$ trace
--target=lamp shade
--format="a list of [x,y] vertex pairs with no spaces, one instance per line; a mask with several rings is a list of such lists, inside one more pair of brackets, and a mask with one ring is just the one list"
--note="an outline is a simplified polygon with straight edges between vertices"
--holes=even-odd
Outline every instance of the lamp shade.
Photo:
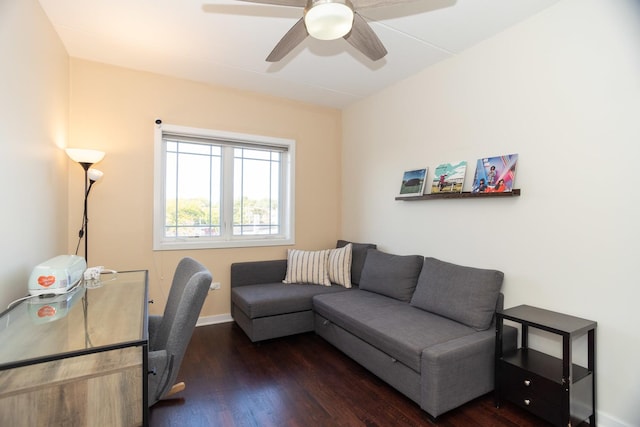
[[86,149],[71,148],[67,148],[65,151],[70,158],[76,162],[81,163],[95,164],[103,159],[105,155],[105,152],[96,150]]
[[353,9],[348,5],[348,0],[326,1],[321,0],[314,3],[305,13],[304,20],[307,31],[312,37],[322,40],[332,40],[340,38],[344,36],[350,32],[353,24],[354,14]]
[[88,171],[88,179],[93,182],[99,181],[102,177],[103,177],[104,173],[98,169],[90,168]]

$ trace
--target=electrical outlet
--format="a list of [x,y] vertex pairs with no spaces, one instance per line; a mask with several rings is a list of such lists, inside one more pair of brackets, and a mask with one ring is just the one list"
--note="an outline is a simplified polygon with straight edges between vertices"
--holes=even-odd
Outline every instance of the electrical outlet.
[[210,286],[210,290],[219,290],[221,286],[220,282],[212,282]]

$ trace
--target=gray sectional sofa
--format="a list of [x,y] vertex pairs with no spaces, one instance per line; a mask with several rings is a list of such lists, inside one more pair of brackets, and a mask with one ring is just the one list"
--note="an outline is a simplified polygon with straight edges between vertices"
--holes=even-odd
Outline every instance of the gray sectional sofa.
[[[502,309],[503,299],[500,290],[504,275],[499,271],[460,266],[428,257],[392,255],[375,249],[375,245],[351,244],[351,288],[336,285],[324,286],[309,284],[282,283],[292,265],[285,260],[236,263],[231,266],[231,315],[253,342],[299,333],[313,331],[415,402],[434,418],[494,389],[495,309]],[[516,347],[516,329],[505,325],[503,344],[507,349]],[[344,246],[349,242],[339,241],[337,246]]]

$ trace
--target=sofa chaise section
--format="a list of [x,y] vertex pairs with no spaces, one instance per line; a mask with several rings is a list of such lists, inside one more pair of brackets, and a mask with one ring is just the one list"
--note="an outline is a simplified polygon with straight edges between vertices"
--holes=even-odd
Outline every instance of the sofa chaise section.
[[[301,333],[314,331],[314,318],[312,308],[312,299],[313,295],[342,292],[351,290],[339,285],[325,286],[309,284],[283,283],[288,274],[288,259],[278,260],[243,262],[231,264],[231,316],[253,342]],[[348,249],[351,256],[350,281],[353,286],[358,286],[362,269],[369,249],[375,249],[377,245],[364,243],[354,243],[339,239],[335,249]]]
[[286,284],[282,282],[286,272],[287,260],[281,260],[236,263],[231,265],[231,316],[253,342],[306,332],[314,331],[314,321],[312,309],[312,297],[319,294],[341,292],[347,290],[339,286],[323,286],[303,284]]

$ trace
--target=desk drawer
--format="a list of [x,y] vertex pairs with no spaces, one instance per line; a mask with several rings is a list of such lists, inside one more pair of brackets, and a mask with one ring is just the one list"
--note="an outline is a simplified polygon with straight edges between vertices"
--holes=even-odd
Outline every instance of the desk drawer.
[[505,362],[501,361],[498,366],[498,378],[501,395],[506,399],[520,406],[534,414],[556,425],[562,425],[562,399],[564,391],[562,385],[560,384]]

